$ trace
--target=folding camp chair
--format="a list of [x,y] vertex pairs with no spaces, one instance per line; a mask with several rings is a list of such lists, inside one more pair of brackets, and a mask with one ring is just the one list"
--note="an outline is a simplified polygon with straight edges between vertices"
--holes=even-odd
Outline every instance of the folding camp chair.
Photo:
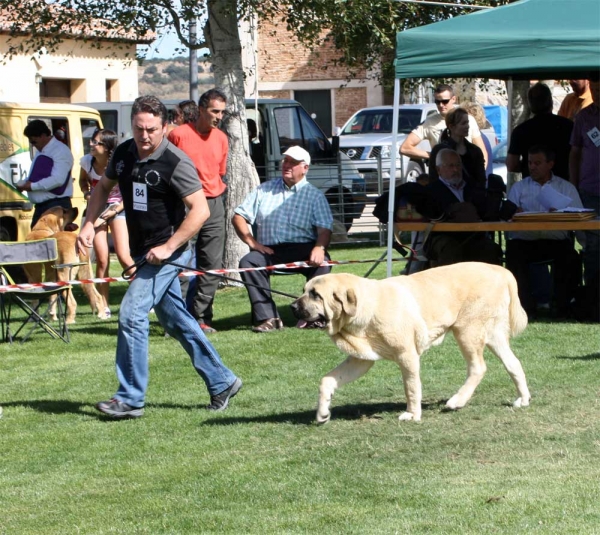
[[[0,318],[2,326],[2,337],[3,341],[12,343],[21,332],[25,333],[20,343],[28,339],[38,327],[41,328],[54,338],[69,343],[69,334],[66,322],[66,292],[72,287],[48,285],[28,288],[9,289],[9,288],[0,289]],[[57,259],[57,243],[55,238],[23,242],[0,242],[0,285],[4,286],[15,284],[6,266],[30,264],[46,264],[46,268]],[[56,300],[56,311],[58,322],[56,327],[50,323],[50,312],[51,304]],[[14,304],[25,313],[25,317],[16,318],[11,315]],[[18,329],[13,333],[11,329],[11,320],[20,322]]]

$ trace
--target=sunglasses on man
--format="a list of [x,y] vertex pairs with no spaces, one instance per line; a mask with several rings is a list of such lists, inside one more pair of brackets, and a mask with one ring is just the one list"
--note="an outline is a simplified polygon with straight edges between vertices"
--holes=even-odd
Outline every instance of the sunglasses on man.
[[451,99],[435,99],[434,102],[437,105],[441,105],[441,104],[445,105],[449,103]]

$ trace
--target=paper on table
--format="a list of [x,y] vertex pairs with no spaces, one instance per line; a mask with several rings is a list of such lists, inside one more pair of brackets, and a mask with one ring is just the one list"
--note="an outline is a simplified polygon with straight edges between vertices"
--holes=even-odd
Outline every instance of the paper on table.
[[567,207],[567,208],[559,210],[557,210],[557,212],[562,213],[579,213],[594,212],[594,210],[592,209],[585,208]]
[[560,210],[568,207],[572,200],[570,197],[562,194],[553,188],[548,183],[541,188],[541,192],[537,199],[542,205],[542,206],[548,210],[553,209]]

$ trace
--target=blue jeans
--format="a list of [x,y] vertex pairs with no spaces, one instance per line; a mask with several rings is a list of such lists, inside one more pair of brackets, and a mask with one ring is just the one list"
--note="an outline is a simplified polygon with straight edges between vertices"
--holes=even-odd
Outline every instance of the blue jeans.
[[[137,272],[126,293],[120,307],[118,337],[116,355],[116,370],[120,385],[115,398],[135,408],[143,407],[149,376],[148,365],[149,311],[154,308],[159,321],[169,335],[177,340],[189,355],[195,369],[205,382],[210,395],[218,394],[227,389],[236,379],[235,375],[223,364],[218,353],[208,340],[196,321],[186,309],[181,294],[178,276],[181,269],[167,264],[158,265],[144,264]],[[190,251],[173,254],[169,260],[185,266],[190,260]]]

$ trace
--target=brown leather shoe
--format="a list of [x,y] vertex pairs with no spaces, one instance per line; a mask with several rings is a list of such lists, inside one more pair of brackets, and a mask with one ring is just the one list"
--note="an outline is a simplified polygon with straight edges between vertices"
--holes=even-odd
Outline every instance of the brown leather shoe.
[[279,318],[272,318],[267,320],[256,326],[252,327],[252,331],[258,333],[262,333],[274,331],[276,330],[280,330],[284,328],[282,320]]

